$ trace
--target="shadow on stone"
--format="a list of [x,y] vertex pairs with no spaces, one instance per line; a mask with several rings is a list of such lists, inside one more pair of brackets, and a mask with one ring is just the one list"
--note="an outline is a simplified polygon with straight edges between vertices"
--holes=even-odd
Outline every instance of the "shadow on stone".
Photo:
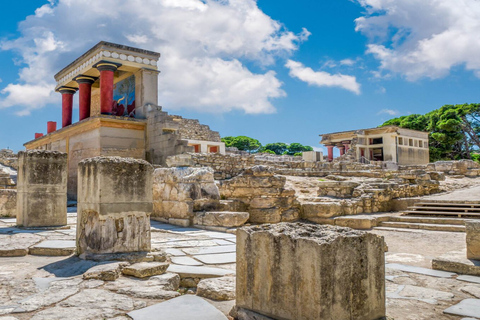
[[58,277],[70,277],[80,275],[84,273],[89,269],[94,266],[98,264],[97,262],[86,260],[81,259],[76,256],[73,256],[66,259],[49,264],[39,269],[42,269]]

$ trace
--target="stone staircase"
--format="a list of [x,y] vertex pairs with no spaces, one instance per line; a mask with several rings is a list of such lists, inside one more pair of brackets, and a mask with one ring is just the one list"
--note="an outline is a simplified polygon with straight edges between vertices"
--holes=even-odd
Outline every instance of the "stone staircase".
[[480,203],[472,202],[434,201],[421,201],[406,209],[401,216],[392,216],[386,217],[384,221],[380,222],[378,229],[417,229],[439,231],[465,232],[465,220],[470,219],[480,219]]

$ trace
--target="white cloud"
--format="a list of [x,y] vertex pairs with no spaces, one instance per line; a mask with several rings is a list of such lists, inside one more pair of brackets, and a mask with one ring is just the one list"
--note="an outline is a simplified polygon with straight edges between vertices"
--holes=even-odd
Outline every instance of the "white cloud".
[[377,115],[386,114],[390,115],[391,116],[395,116],[400,114],[401,113],[397,110],[389,109],[384,109],[380,110],[377,114]]
[[371,40],[366,52],[375,56],[380,62],[380,70],[401,74],[409,80],[415,80],[423,77],[438,78],[446,76],[452,67],[460,65],[473,72],[480,78],[480,32],[480,1],[474,0],[380,0],[357,0],[366,10],[365,16],[356,19],[356,30],[366,35]]
[[288,60],[285,66],[289,69],[289,75],[292,77],[297,78],[311,85],[322,87],[339,87],[353,92],[360,95],[360,84],[356,81],[356,77],[342,74],[331,74],[327,72],[321,71],[315,71],[308,67],[305,67],[302,63],[292,60]]
[[349,59],[344,59],[340,61],[340,63],[341,65],[352,66],[355,64],[355,60]]
[[[6,84],[0,95],[0,108],[17,107],[24,114],[35,108],[58,101],[54,89],[53,75],[99,41],[103,40],[140,47],[160,52],[159,104],[168,109],[188,108],[209,112],[225,112],[236,109],[249,113],[267,113],[276,112],[271,100],[286,95],[274,72],[268,70],[268,66],[274,64],[277,58],[290,55],[311,34],[304,28],[298,35],[285,29],[281,23],[272,19],[259,9],[255,0],[106,0],[101,1],[91,0],[78,1],[60,0],[51,2],[37,9],[35,15],[30,16],[19,24],[20,37],[0,43],[1,50],[11,50],[19,53],[22,67],[19,72],[19,82]],[[264,73],[254,73],[243,64],[246,59],[267,68]],[[29,90],[35,99],[25,97],[25,90]]]

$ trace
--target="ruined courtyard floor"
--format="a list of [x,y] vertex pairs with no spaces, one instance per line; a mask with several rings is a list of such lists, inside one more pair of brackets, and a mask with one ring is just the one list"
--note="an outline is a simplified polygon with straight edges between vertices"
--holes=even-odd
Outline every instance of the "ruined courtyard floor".
[[[98,262],[82,260],[74,256],[43,256],[30,254],[22,257],[0,257],[0,319],[6,320],[23,319],[130,319],[126,314],[132,310],[139,309],[164,301],[169,295],[161,287],[155,295],[155,282],[122,276],[113,282],[93,279],[84,280],[82,274]],[[387,230],[375,229],[369,232],[384,236],[387,244],[386,263],[387,314],[390,319],[462,319],[460,317],[443,314],[443,310],[467,298],[480,298],[480,276],[479,283],[458,280],[456,275],[447,275],[431,270],[431,262],[433,258],[448,252],[465,249],[465,233],[415,230]],[[207,272],[218,275],[235,273],[235,235],[198,229],[177,227],[152,221],[152,249],[164,249],[171,255],[172,262],[168,272],[178,272],[182,278],[190,277],[188,268],[206,267]],[[47,240],[54,240],[52,247],[71,247],[75,238],[76,213],[74,208],[69,208],[68,219],[70,229],[50,230],[23,230],[15,228],[15,219],[0,218],[0,255],[7,250],[28,248]],[[216,301],[205,299],[226,315],[232,307],[235,301]]]

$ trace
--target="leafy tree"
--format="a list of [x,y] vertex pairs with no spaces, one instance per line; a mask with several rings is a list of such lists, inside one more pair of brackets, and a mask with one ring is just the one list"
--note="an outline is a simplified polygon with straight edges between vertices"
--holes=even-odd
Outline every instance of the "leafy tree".
[[294,155],[297,153],[301,153],[305,151],[313,151],[313,148],[309,146],[305,146],[299,143],[291,143],[288,147],[286,153],[286,154],[290,155]]
[[462,159],[466,158],[470,159],[472,151],[480,149],[480,140],[479,136],[480,130],[480,104],[464,104],[462,105],[445,105],[424,115],[416,114],[392,119],[385,122],[382,126],[389,125],[394,125],[410,129],[426,131],[430,131],[429,143],[430,157],[432,161],[447,159]]
[[246,136],[238,136],[236,137],[228,137],[222,138],[222,142],[224,142],[227,148],[228,147],[235,147],[243,151],[254,152],[261,148],[261,143],[256,139],[251,138]]
[[271,143],[267,144],[262,148],[262,152],[269,151],[271,151],[276,154],[280,155],[284,153],[288,149],[288,145],[286,143],[278,142],[276,143]]

